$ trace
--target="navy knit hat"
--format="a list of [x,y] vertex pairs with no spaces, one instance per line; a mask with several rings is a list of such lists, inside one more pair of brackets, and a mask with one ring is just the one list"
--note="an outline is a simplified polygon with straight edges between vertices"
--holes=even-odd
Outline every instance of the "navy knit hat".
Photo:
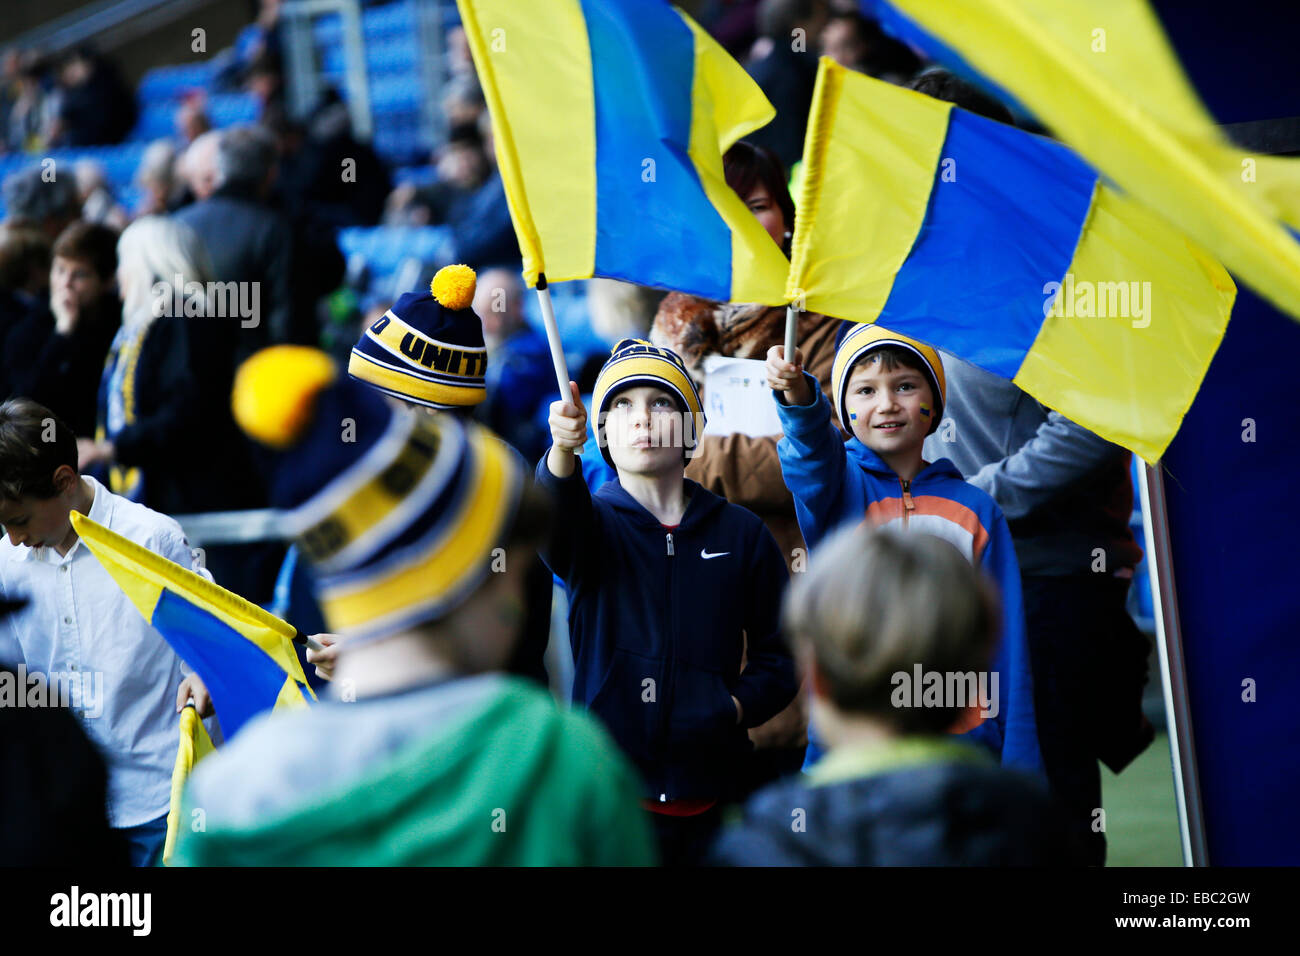
[[681,358],[671,349],[656,346],[646,340],[630,338],[618,342],[598,375],[593,391],[593,402],[597,415],[597,439],[602,454],[607,462],[613,466],[604,432],[604,421],[609,407],[617,393],[627,388],[640,385],[652,385],[669,391],[677,400],[679,411],[688,413],[693,425],[692,434],[682,433],[688,456],[704,431],[705,419],[699,394]]
[[486,398],[485,379],[488,358],[480,320],[471,307],[477,280],[472,268],[458,264],[440,269],[431,284],[431,293],[406,293],[391,308],[365,331],[352,351],[347,373],[384,393],[415,404],[438,409],[449,409],[479,404]]
[[343,375],[323,352],[299,346],[276,346],[255,354],[238,369],[232,399],[235,418],[248,434],[276,451],[271,486],[272,505],[285,511],[292,537],[313,567],[317,593],[329,627],[355,641],[381,638],[446,615],[466,599],[489,573],[493,553],[510,529],[527,476],[519,455],[487,429],[446,416],[432,417],[392,406],[371,390]]

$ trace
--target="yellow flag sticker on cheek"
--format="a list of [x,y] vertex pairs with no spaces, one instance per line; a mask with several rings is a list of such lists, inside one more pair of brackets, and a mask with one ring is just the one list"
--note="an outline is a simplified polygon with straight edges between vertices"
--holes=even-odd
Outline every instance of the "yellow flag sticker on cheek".
[[919,410],[921,415],[926,418],[930,418],[932,413],[932,409],[930,405],[922,402],[919,406]]

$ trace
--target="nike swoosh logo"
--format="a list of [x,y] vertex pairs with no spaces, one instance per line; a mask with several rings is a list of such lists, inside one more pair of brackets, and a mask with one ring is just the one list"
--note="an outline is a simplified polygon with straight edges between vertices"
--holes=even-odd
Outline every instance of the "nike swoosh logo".
[[731,552],[708,553],[705,549],[701,549],[700,555],[702,559],[707,560],[718,557],[729,555]]

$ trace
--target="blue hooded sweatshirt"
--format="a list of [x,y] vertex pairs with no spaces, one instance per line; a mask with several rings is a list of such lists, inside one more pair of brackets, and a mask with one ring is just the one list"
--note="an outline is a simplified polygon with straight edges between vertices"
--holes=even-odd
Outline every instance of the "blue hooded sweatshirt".
[[[949,541],[995,579],[1001,597],[1003,632],[990,669],[998,675],[998,713],[968,732],[969,737],[987,744],[1005,765],[1041,773],[1043,769],[1037,736],[1030,662],[1026,640],[1020,575],[1012,539],[1003,513],[991,497],[965,480],[946,457],[926,466],[911,482],[905,482],[873,451],[855,437],[845,440],[831,423],[829,402],[814,381],[809,381],[816,400],[807,406],[787,406],[775,395],[784,435],[777,445],[784,479],[792,494],[801,531],[811,553],[824,538],[846,522],[870,521],[874,526],[893,526],[930,533]],[[821,754],[811,731],[807,767]]]
[[[578,470],[565,480],[554,477],[544,456],[537,469],[538,483],[555,495],[557,510],[552,540],[541,556],[566,587],[570,597],[569,625],[575,668],[573,700],[596,714],[642,773],[650,800],[733,799],[751,745],[746,732],[783,710],[798,692],[793,660],[778,631],[780,602],[788,576],[780,550],[759,518],[684,478],[689,501],[679,526],[669,531],[614,479],[592,494]],[[739,724],[732,696],[741,702],[743,719]]]

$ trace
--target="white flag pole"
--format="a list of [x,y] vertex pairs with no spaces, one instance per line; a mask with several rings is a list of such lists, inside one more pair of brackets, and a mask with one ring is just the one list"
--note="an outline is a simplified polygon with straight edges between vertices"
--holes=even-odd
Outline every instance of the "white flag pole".
[[787,306],[784,347],[784,357],[785,361],[793,363],[793,358],[797,343],[797,319],[798,311],[793,303]]
[[561,400],[567,403],[573,401],[569,386],[570,378],[550,295],[547,280],[544,273],[539,273],[536,287],[554,368],[556,374]]

